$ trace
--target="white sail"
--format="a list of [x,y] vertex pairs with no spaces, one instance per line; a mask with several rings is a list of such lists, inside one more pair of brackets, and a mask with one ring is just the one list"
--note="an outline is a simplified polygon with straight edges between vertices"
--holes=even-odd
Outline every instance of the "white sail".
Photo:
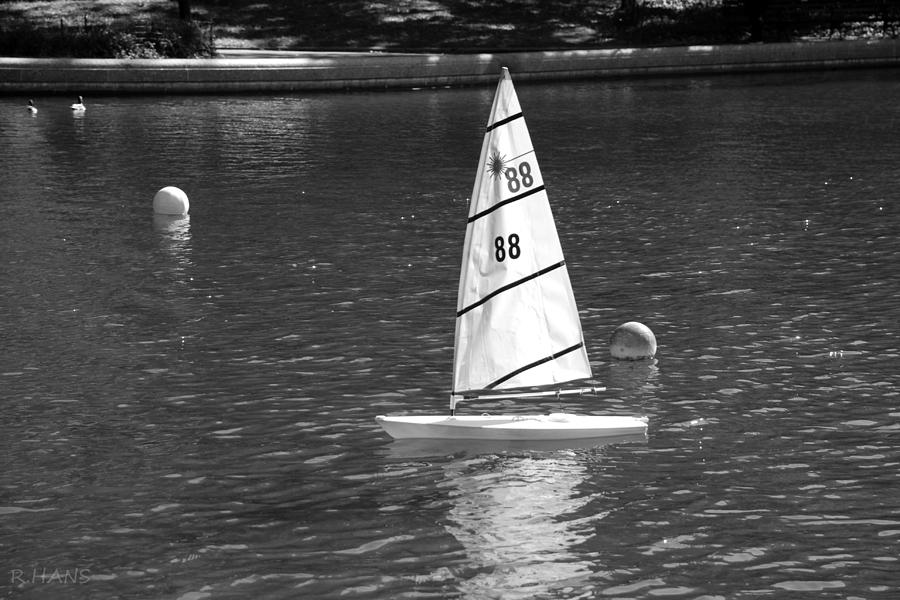
[[456,322],[453,393],[458,395],[478,390],[501,389],[551,385],[590,377],[591,373],[573,293],[541,173],[509,72],[504,68],[495,96],[484,139],[472,194],[461,269]]

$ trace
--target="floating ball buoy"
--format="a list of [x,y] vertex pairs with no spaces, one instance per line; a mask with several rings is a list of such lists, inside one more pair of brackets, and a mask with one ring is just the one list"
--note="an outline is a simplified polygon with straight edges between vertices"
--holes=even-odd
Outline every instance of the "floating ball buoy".
[[154,213],[166,215],[182,215],[188,213],[189,207],[189,201],[186,193],[177,187],[172,186],[168,186],[159,190],[154,197],[153,202]]
[[638,322],[627,322],[616,328],[610,338],[610,354],[615,358],[621,360],[640,360],[653,358],[657,349],[656,339],[652,331],[646,326]]

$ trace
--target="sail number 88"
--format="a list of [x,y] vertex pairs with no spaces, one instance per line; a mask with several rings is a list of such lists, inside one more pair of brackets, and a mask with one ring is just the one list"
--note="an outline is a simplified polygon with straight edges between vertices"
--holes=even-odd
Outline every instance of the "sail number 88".
[[521,256],[521,249],[519,245],[519,236],[515,233],[511,233],[506,240],[503,236],[497,236],[494,241],[495,251],[495,257],[498,262],[502,262],[508,257],[515,260]]
[[512,167],[508,167],[503,171],[506,178],[509,191],[516,194],[522,187],[529,188],[534,184],[534,177],[532,176],[530,164],[524,161],[519,164],[519,169]]

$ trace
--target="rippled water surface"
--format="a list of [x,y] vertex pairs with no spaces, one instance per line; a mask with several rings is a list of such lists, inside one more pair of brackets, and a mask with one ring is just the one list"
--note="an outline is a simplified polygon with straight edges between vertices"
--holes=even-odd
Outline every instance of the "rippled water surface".
[[[455,297],[466,208],[493,88],[298,96],[88,98],[84,116],[70,114],[67,98],[39,97],[37,117],[25,113],[25,98],[0,98],[0,576],[0,598],[466,598],[855,598],[895,598],[900,586],[900,422],[898,321],[900,86],[895,71],[517,86],[559,224],[597,380],[609,389],[598,397],[566,401],[565,409],[650,416],[648,439],[566,450],[392,443],[374,424],[374,414],[445,410],[450,377]],[[619,364],[608,359],[606,341],[613,328],[630,319],[649,325],[660,343],[655,364]],[[153,217],[151,197],[164,185],[178,185],[192,198],[189,219]]]

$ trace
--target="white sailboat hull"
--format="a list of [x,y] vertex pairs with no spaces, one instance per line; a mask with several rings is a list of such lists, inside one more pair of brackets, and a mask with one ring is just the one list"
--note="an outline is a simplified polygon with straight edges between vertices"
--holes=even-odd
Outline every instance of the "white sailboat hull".
[[452,439],[526,441],[550,441],[579,440],[646,435],[647,427],[646,417],[578,415],[566,413],[553,413],[546,415],[469,415],[459,416],[437,415],[377,416],[376,420],[389,435],[396,439]]

